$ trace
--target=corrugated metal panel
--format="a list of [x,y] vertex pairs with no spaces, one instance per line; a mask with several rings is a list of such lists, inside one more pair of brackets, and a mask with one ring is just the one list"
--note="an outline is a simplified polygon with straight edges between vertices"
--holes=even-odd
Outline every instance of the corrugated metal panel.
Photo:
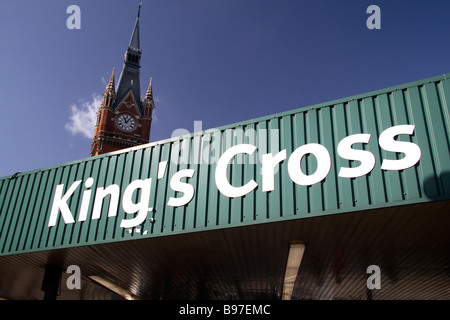
[[[400,86],[240,123],[187,136],[154,143],[144,146],[0,179],[0,255],[40,250],[144,238],[149,237],[316,216],[449,198],[450,194],[450,120],[448,104],[450,100],[450,82],[449,74]],[[299,186],[292,181],[288,174],[288,158],[296,148],[309,143],[319,143],[327,149],[331,157],[331,169],[325,180],[310,186]],[[383,159],[395,159],[396,155],[379,148],[378,139],[381,132],[390,127],[403,124],[415,124],[415,134],[406,138],[402,135],[399,140],[411,141],[421,148],[421,160],[414,167],[400,171],[385,171],[379,168]],[[338,156],[336,149],[338,142],[348,135],[368,132],[372,138],[364,148],[374,154],[376,161],[374,169],[367,175],[351,179],[337,177],[338,168],[350,166],[349,162]],[[240,186],[254,178],[259,187],[242,197],[229,198],[219,192],[214,181],[218,157],[232,146],[243,143],[255,145],[258,151],[251,156],[237,155],[228,168],[228,179],[232,185]],[[132,229],[120,228],[122,219],[131,219],[134,215],[126,214],[122,207],[122,197],[127,186],[134,180],[152,178],[152,183],[148,207],[153,209],[142,224]],[[48,227],[50,213],[56,188],[59,184],[64,184],[64,194],[75,181],[82,181],[67,202],[76,223],[65,224],[60,214],[55,227]],[[187,205],[175,208],[167,206],[169,197],[182,197],[170,188],[170,178],[182,169],[195,169],[193,177],[182,179],[194,187],[194,197]],[[108,217],[108,198],[104,203],[99,219],[91,219],[95,189],[113,184],[120,186],[120,200],[116,216]],[[286,149],[287,160],[280,163],[275,179],[274,191],[262,193],[261,156],[266,153],[276,153]],[[312,156],[300,163],[306,175],[315,172],[317,160]],[[84,199],[88,199],[89,210],[86,221],[77,221]],[[164,176],[158,179],[158,166],[163,161],[168,161]],[[86,187],[85,182],[91,176],[94,180],[92,187]],[[133,200],[138,202],[140,195],[135,194]]]

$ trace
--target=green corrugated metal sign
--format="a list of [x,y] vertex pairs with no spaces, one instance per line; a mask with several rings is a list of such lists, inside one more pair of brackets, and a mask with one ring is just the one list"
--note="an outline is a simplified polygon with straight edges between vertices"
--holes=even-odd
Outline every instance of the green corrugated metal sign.
[[449,114],[450,82],[447,75],[274,115],[108,154],[0,179],[0,255],[126,240],[293,219],[446,199],[450,198],[450,118]]

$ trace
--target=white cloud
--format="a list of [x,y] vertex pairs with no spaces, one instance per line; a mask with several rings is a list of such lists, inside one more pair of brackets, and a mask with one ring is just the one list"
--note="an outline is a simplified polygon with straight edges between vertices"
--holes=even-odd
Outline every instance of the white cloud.
[[92,96],[92,100],[87,102],[81,100],[78,105],[76,104],[70,106],[70,110],[71,114],[69,120],[65,125],[65,129],[72,133],[73,136],[79,134],[86,138],[92,139],[94,135],[94,129],[96,122],[97,112],[102,100],[102,96],[97,94]]
[[162,98],[161,98],[158,96],[154,96],[155,109],[153,110],[152,115],[152,122],[158,122],[157,111],[157,110],[159,106],[160,102],[162,102]]

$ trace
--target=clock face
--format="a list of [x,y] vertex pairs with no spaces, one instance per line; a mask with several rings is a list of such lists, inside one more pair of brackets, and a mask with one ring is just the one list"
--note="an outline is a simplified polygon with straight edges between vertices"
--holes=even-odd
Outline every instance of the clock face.
[[116,123],[117,127],[121,130],[126,132],[130,132],[134,130],[137,127],[135,118],[131,115],[127,114],[122,114],[118,116]]

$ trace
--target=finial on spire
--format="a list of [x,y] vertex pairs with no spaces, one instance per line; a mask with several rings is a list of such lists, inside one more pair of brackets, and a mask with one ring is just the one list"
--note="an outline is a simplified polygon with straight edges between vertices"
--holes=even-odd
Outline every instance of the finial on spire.
[[107,86],[107,89],[110,89],[115,90],[115,68],[113,68],[111,76],[109,82]]
[[153,98],[152,83],[152,78],[150,78],[150,83],[148,89],[146,93],[145,99],[152,100]]
[[140,14],[142,2],[140,2],[139,5],[138,13],[133,31],[130,41],[129,47],[138,50],[140,50],[139,31],[139,26]]
[[139,3],[138,16],[137,15],[138,19],[140,17],[140,13],[142,4],[142,2]]

